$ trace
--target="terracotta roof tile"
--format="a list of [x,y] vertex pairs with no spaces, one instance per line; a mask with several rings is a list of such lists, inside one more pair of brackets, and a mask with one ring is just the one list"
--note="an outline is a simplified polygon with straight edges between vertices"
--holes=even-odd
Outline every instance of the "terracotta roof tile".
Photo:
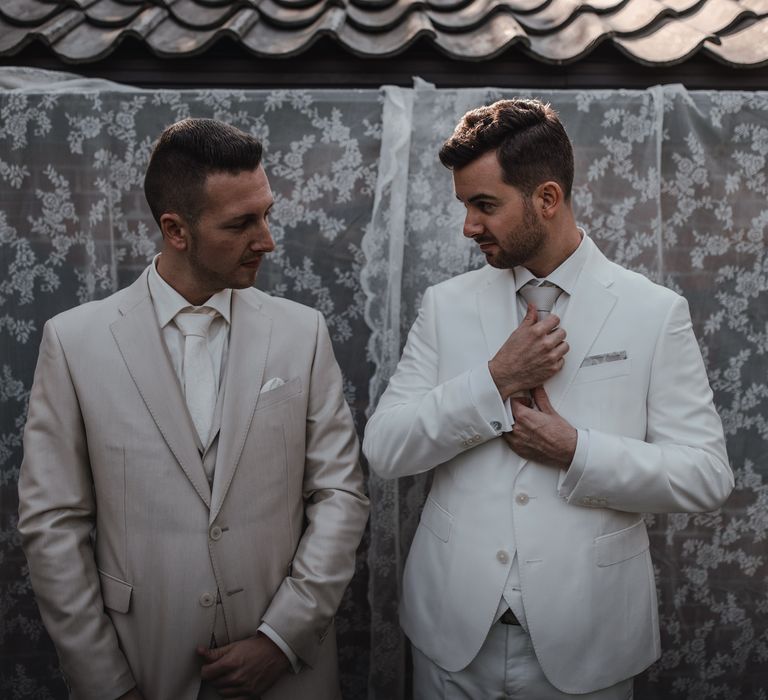
[[666,3],[660,0],[630,0],[616,12],[607,17],[605,21],[612,31],[618,34],[630,34],[642,31],[650,27],[655,23],[659,23],[663,17],[671,16],[675,13]]
[[455,59],[486,60],[504,51],[523,51],[542,62],[567,63],[581,59],[603,42],[612,42],[631,58],[643,64],[667,65],[681,62],[701,51],[731,66],[762,66],[767,59],[768,0],[1,0],[0,5],[0,55],[15,54],[31,41],[40,40],[61,58],[72,61],[94,61],[110,53],[128,35],[140,40],[161,56],[200,54],[225,35],[257,55],[276,57],[299,54],[322,36],[327,36],[351,52],[367,57],[383,57],[400,53],[421,36]]
[[117,27],[124,26],[142,12],[142,6],[126,4],[115,0],[103,0],[95,3],[89,7],[85,8],[84,13],[87,19],[92,23],[96,25],[116,26]]
[[712,54],[726,63],[735,66],[768,66],[768,18],[764,17],[744,29],[727,35],[721,38],[720,45],[707,45],[705,48],[707,52]]
[[549,33],[538,36],[531,36],[531,52],[546,61],[557,63],[563,63],[575,60],[588,53],[602,41],[610,30],[603,19],[594,13],[585,13],[579,15],[571,22],[556,33]]
[[0,5],[0,16],[20,25],[35,26],[47,20],[60,11],[60,7],[56,4],[47,3],[40,0],[7,0]]
[[437,32],[436,44],[449,55],[466,59],[473,59],[478,60],[492,58],[508,47],[518,44],[527,48],[531,45],[529,38],[518,22],[510,14],[496,14],[486,23],[471,32],[455,33]]
[[305,28],[288,31],[279,29],[264,21],[259,21],[242,37],[242,44],[257,55],[285,57],[297,54],[307,48],[321,36],[330,35],[336,36],[340,27],[344,22],[344,11],[337,7],[330,7],[312,24]]
[[706,34],[688,23],[669,21],[651,34],[630,38],[618,38],[614,41],[630,56],[634,59],[649,65],[659,63],[669,65],[683,61],[701,48],[714,35]]
[[419,10],[408,13],[394,28],[375,34],[358,30],[348,22],[344,23],[336,34],[343,45],[358,55],[369,56],[389,56],[402,52],[420,36],[436,37],[436,31],[425,12]]

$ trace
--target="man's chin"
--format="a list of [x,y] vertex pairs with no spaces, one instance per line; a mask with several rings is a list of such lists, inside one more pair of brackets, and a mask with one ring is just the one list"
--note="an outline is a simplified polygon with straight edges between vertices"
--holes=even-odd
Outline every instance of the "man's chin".
[[486,262],[491,266],[498,269],[511,269],[519,264],[510,260],[508,256],[504,255],[485,253]]

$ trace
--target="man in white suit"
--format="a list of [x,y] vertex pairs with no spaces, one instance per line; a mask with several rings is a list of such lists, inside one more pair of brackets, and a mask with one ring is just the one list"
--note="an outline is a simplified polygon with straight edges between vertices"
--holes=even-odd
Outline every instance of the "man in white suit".
[[604,700],[632,698],[632,678],[660,655],[656,594],[643,512],[705,511],[719,508],[733,487],[722,431],[684,298],[608,261],[575,222],[570,201],[574,167],[571,144],[553,109],[535,100],[506,100],[467,113],[440,152],[441,161],[453,171],[456,195],[466,208],[464,235],[478,243],[489,265],[427,289],[398,367],[367,426],[363,449],[374,471],[387,478],[433,471],[433,482],[405,567],[400,621],[413,646],[415,699],[550,700],[574,697]]
[[163,235],[163,249],[135,283],[110,297],[62,313],[46,323],[29,404],[20,481],[20,531],[42,617],[56,647],[72,697],[79,700],[257,698],[266,700],[339,699],[333,616],[354,570],[355,553],[367,516],[356,437],[325,323],[318,312],[251,288],[262,258],[275,248],[266,221],[274,200],[261,162],[262,144],[243,132],[213,120],[190,119],[168,127],[155,146],[145,178],[145,194]]

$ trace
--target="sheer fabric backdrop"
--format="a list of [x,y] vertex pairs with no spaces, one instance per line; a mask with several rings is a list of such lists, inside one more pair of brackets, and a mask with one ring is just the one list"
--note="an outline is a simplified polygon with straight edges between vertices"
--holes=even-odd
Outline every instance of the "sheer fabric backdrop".
[[[768,637],[764,541],[768,520],[768,383],[766,379],[768,264],[764,251],[768,230],[768,93],[688,92],[676,85],[641,91],[550,91],[440,90],[418,80],[413,89],[272,91],[146,91],[59,73],[7,68],[0,72],[0,327],[3,342],[0,363],[0,698],[65,698],[51,646],[40,623],[15,529],[21,434],[42,325],[49,316],[81,302],[102,297],[131,282],[155,253],[159,240],[140,187],[152,142],[165,125],[186,116],[217,117],[265,140],[265,164],[276,199],[271,225],[279,247],[259,274],[258,286],[319,308],[327,317],[359,430],[387,383],[426,286],[484,263],[461,234],[462,208],[454,198],[450,175],[437,161],[437,149],[466,109],[500,97],[523,95],[547,99],[559,110],[576,148],[575,206],[578,220],[611,258],[687,295],[726,431],[738,488],[722,512],[704,515],[648,516],[659,586],[664,657],[637,682],[637,699],[768,698]],[[398,700],[407,698],[407,650],[396,619],[401,570],[428,483],[425,478],[386,482],[371,476],[372,519],[359,556],[358,571],[338,616],[340,660],[346,699]]]

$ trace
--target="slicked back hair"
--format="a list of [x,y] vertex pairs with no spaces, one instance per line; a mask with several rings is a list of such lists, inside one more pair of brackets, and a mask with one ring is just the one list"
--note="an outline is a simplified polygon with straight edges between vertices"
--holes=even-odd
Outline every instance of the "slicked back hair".
[[531,99],[508,99],[469,111],[462,117],[453,134],[442,146],[438,158],[450,170],[461,169],[489,151],[496,151],[504,182],[519,189],[525,196],[530,196],[541,182],[556,181],[562,188],[566,201],[570,200],[573,180],[574,166],[572,145],[556,112],[547,104]]
[[183,216],[191,225],[196,223],[205,205],[204,187],[208,175],[221,172],[233,174],[257,169],[261,162],[262,146],[259,140],[234,127],[213,119],[190,118],[174,123],[165,129],[155,145],[145,174],[144,187],[145,196],[156,222],[160,225],[160,218],[164,213],[173,212]]

